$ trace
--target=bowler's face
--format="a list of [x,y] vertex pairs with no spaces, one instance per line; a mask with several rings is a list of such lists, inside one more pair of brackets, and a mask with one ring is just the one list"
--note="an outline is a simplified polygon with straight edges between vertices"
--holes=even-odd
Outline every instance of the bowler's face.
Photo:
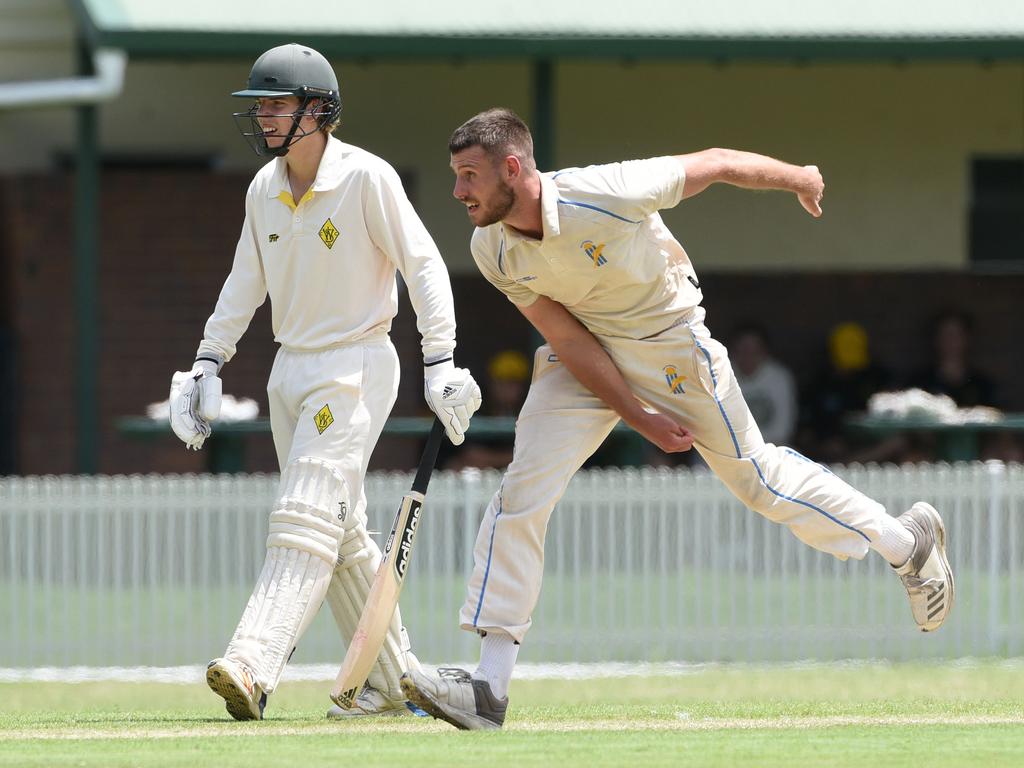
[[456,177],[453,196],[467,206],[467,212],[473,224],[478,227],[485,227],[502,220],[509,214],[516,199],[515,192],[501,176],[501,164],[486,154],[484,150],[477,145],[451,155],[451,166]]

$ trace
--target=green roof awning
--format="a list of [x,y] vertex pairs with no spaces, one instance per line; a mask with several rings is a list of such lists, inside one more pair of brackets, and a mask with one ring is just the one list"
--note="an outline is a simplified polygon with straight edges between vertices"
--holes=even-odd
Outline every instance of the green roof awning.
[[343,0],[301,0],[293,4],[278,0],[194,0],[71,0],[92,44],[122,48],[134,56],[176,57],[249,56],[289,40],[306,43],[333,57],[395,56],[527,56],[722,58],[906,58],[929,57],[1024,58],[1024,2],[1020,0],[930,0],[830,0],[823,2],[768,0],[603,0],[554,2],[538,0],[496,0],[475,5],[446,0],[387,0],[378,3]]

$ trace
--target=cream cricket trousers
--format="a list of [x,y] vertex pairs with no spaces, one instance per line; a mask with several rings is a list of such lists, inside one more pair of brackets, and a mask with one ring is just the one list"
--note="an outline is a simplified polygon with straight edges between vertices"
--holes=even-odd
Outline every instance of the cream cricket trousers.
[[[644,340],[598,337],[635,393],[644,402],[675,419],[694,434],[696,448],[711,469],[745,506],[773,521],[787,526],[801,541],[841,559],[865,557],[870,542],[880,537],[879,517],[887,514],[881,504],[858,492],[828,470],[791,449],[765,443],[737,385],[725,347],[711,337],[703,322],[704,310],[698,306],[677,326]],[[616,414],[571,375],[546,345],[537,350],[531,388],[517,422],[513,459],[481,522],[474,550],[474,567],[460,619],[462,628],[472,631],[502,630],[521,642],[529,628],[541,587],[546,529],[553,510],[575,472],[600,445],[619,420]]]

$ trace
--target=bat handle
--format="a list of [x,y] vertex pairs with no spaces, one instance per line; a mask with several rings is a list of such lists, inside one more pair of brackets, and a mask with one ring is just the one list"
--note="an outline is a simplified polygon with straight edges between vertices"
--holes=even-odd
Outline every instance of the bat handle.
[[435,417],[425,448],[412,485],[412,490],[421,494],[425,494],[436,462],[441,440],[444,434],[444,428],[442,422]]

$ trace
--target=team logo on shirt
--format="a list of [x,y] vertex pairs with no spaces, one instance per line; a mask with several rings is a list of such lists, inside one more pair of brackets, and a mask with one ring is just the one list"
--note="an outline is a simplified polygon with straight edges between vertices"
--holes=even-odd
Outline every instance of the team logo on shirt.
[[340,234],[339,230],[335,226],[329,217],[319,231],[319,237],[330,250],[337,240]]
[[279,235],[277,234],[269,234],[268,238],[270,243],[276,243],[279,239]]
[[319,434],[322,434],[334,421],[333,415],[328,405],[325,404],[314,416],[314,422]]
[[668,387],[673,394],[684,394],[683,382],[685,381],[686,377],[680,374],[675,366],[670,364],[665,366],[663,370]]
[[585,253],[592,261],[595,268],[603,265],[607,263],[607,259],[601,254],[606,243],[596,244],[590,240],[585,240],[580,243],[580,246]]

